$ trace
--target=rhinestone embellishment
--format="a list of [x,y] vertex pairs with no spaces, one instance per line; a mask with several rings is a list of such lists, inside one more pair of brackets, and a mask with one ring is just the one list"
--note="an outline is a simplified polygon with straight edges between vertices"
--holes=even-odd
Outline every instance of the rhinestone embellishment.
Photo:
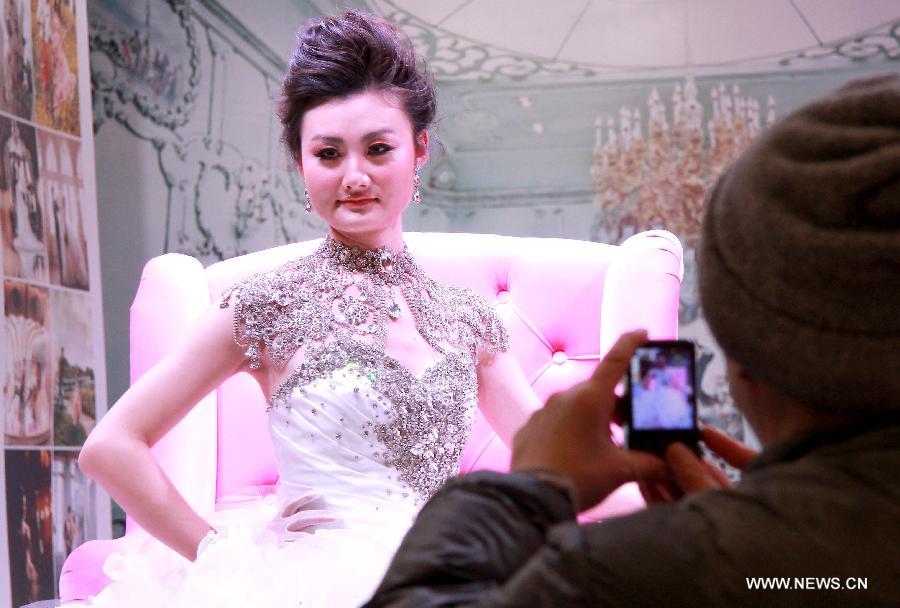
[[[219,305],[234,308],[234,341],[241,346],[254,370],[265,362],[284,367],[302,344],[304,361],[287,376],[270,400],[270,408],[288,404],[294,389],[303,394],[312,381],[329,378],[338,369],[358,376],[371,386],[372,418],[362,436],[377,439],[384,450],[378,458],[397,471],[398,477],[420,502],[428,497],[450,476],[456,474],[474,416],[477,399],[477,375],[475,369],[479,349],[494,353],[509,348],[506,332],[492,308],[472,290],[440,285],[423,273],[406,249],[398,253],[354,249],[327,238],[315,253],[288,263],[273,271],[252,276],[226,291]],[[421,336],[441,357],[420,379],[385,352],[387,327],[403,310],[390,294],[392,288],[401,292]],[[309,413],[317,419],[327,418],[325,403]],[[338,441],[347,436],[335,430],[330,433]]]

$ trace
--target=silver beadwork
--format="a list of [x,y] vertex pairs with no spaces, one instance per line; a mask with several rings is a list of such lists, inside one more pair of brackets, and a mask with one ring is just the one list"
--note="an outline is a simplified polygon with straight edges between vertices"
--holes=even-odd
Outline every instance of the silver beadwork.
[[305,204],[305,211],[309,214],[313,213],[312,212],[312,207],[308,189],[304,188]]
[[[486,301],[472,291],[438,284],[422,272],[405,247],[399,254],[385,249],[366,251],[346,246],[328,237],[314,254],[291,262],[270,273],[255,275],[230,288],[222,297],[221,306],[234,305],[234,340],[246,351],[251,369],[261,367],[263,354],[276,366],[284,366],[303,343],[303,362],[282,383],[271,398],[270,408],[288,402],[292,392],[343,369],[369,381],[383,412],[371,430],[384,447],[386,462],[398,471],[399,477],[423,501],[450,476],[456,474],[473,419],[477,395],[476,361],[479,348],[492,352],[508,349],[508,338],[501,322]],[[392,306],[399,306],[391,294],[392,288],[400,289],[421,336],[442,356],[419,379],[384,350]]]

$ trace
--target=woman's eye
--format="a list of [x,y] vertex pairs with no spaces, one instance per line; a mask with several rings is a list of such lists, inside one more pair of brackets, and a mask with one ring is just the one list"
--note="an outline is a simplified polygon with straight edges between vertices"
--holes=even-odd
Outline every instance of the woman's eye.
[[378,155],[386,153],[394,149],[387,144],[382,143],[378,143],[370,146],[368,151],[372,154]]
[[333,160],[339,158],[340,156],[339,152],[335,149],[331,148],[323,148],[314,154],[319,158],[325,160]]

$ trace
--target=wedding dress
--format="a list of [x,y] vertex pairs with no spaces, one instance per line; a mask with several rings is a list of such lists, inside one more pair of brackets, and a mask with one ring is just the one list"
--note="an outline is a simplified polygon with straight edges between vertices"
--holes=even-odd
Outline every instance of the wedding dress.
[[[217,512],[205,515],[211,525],[222,531],[192,564],[152,538],[135,554],[111,556],[104,569],[115,581],[94,600],[96,605],[137,607],[254,606],[326,607],[359,606],[373,593],[399,543],[423,502],[450,476],[455,474],[473,421],[477,397],[476,363],[479,350],[494,352],[508,348],[506,333],[494,311],[473,291],[440,285],[423,274],[406,250],[396,255],[386,250],[358,251],[327,238],[317,253],[241,283],[224,295],[221,306],[234,308],[236,342],[244,347],[252,368],[269,362],[280,366],[303,347],[302,364],[284,380],[269,403],[268,422],[280,477],[275,493],[264,497],[238,496],[220,501]],[[417,377],[384,350],[389,324],[404,312],[397,296],[401,293],[421,335],[441,357]]]

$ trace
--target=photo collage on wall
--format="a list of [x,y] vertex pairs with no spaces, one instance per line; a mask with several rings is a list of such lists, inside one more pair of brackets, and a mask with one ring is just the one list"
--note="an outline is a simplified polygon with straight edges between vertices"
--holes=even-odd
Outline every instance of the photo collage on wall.
[[6,507],[12,601],[15,606],[55,597],[59,573],[66,556],[84,540],[96,536],[94,483],[83,475],[77,465],[78,451],[98,418],[95,389],[93,313],[84,212],[84,172],[82,162],[74,0],[0,0],[0,257],[3,285],[3,349],[2,404]]

